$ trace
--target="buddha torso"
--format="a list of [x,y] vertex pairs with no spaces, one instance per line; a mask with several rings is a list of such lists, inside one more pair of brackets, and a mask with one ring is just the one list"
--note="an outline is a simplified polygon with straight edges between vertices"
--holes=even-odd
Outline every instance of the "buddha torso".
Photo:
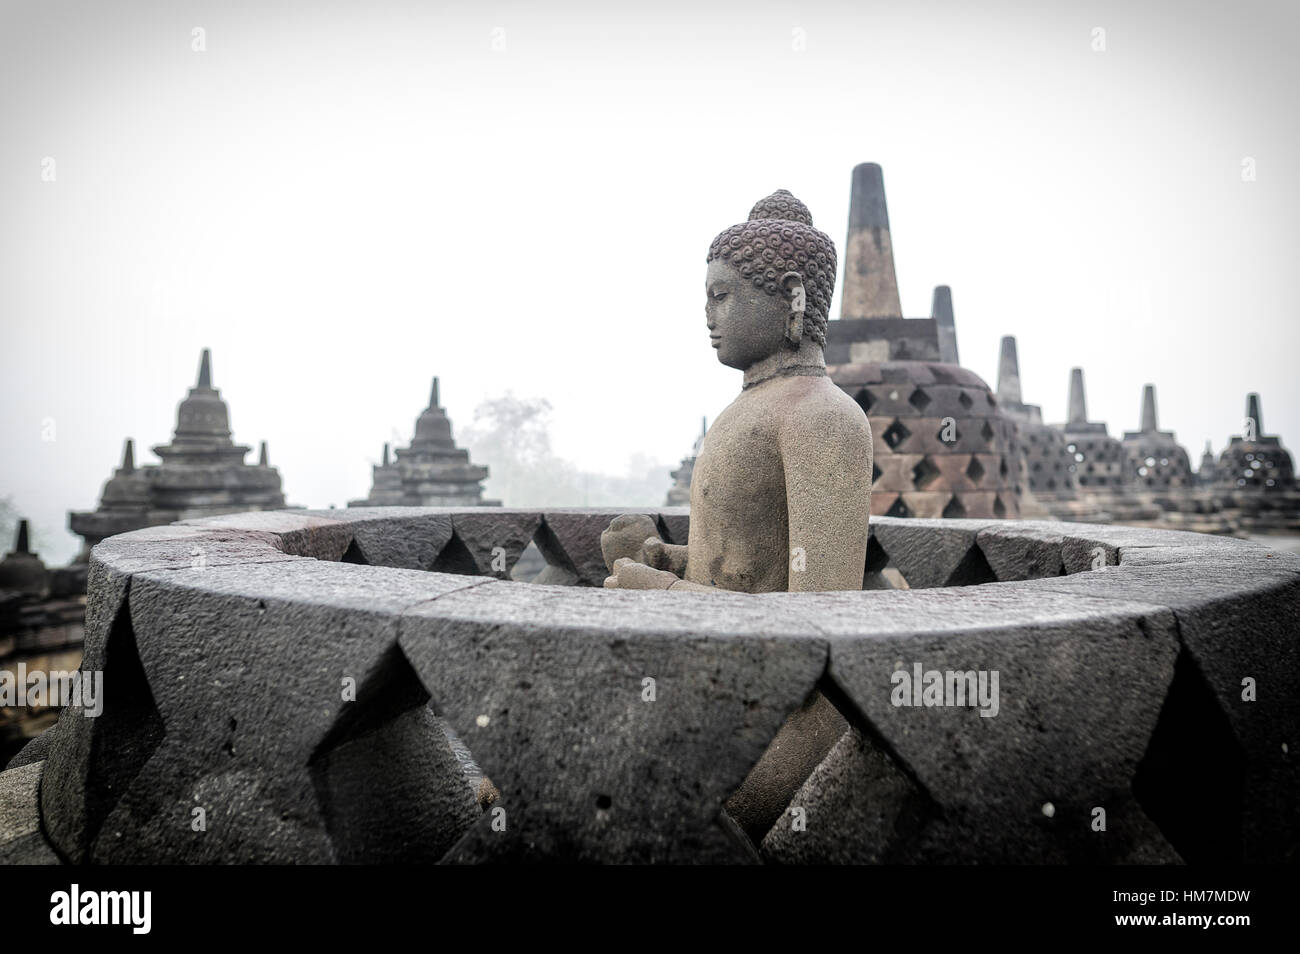
[[685,579],[733,591],[756,592],[786,591],[788,587],[790,551],[786,475],[780,434],[784,424],[797,423],[801,404],[825,389],[839,390],[825,377],[796,376],[771,378],[743,391],[709,428],[696,462],[691,487],[691,528]]

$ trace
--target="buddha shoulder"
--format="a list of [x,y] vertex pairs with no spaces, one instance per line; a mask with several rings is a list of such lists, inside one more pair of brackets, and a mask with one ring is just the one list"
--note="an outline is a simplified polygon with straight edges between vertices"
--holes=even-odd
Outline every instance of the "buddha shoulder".
[[869,423],[863,410],[854,400],[827,377],[795,377],[786,381],[782,402],[789,411],[784,417],[801,428],[815,427],[828,429],[834,432],[870,433]]

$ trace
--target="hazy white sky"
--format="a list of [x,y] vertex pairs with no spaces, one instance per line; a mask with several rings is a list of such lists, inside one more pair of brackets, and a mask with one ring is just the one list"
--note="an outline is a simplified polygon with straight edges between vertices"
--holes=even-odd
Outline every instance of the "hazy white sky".
[[[586,468],[619,473],[637,451],[674,463],[739,387],[739,374],[717,364],[704,330],[703,260],[711,238],[775,188],[792,189],[843,251],[850,170],[860,160],[883,164],[905,313],[925,316],[934,284],[952,285],[962,362],[993,383],[1000,335],[1018,336],[1024,397],[1062,420],[1071,365],[1086,368],[1090,414],[1116,432],[1137,427],[1143,383],[1157,384],[1161,418],[1197,460],[1207,438],[1219,449],[1240,426],[1247,390],[1261,391],[1266,430],[1300,447],[1299,333],[1291,297],[1300,207],[1296,3],[1043,3],[883,2],[586,4],[338,2],[28,2],[0,2],[0,491],[47,532],[47,558],[71,556],[65,511],[93,507],[128,434],[144,449],[167,440],[206,345],[239,442],[268,441],[290,502],[318,507],[364,495],[383,440],[407,440],[435,373],[454,423],[468,425],[477,402],[507,390],[552,401],[556,450]],[[1242,181],[1243,158],[1255,159],[1256,181]],[[42,181],[45,158],[55,159],[56,181]]]

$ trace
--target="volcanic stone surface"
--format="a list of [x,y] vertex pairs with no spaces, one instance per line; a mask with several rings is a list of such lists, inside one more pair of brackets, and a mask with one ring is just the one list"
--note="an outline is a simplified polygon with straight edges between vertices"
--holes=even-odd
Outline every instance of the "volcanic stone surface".
[[[573,568],[601,559],[599,532],[619,511],[499,511],[500,524],[458,530],[466,509],[234,515],[119,536],[96,548],[91,565],[85,667],[104,671],[106,710],[94,720],[69,707],[37,757],[0,775],[11,806],[0,813],[0,853],[41,858],[45,835],[69,862],[1046,862],[1295,862],[1300,834],[1300,781],[1290,752],[1300,714],[1300,557],[1241,541],[1179,532],[1075,524],[874,519],[867,561],[890,560],[912,590],[818,593],[686,594],[507,582],[476,570],[547,527]],[[898,693],[898,679],[920,670],[998,679],[998,693],[935,706]],[[792,739],[805,746],[799,772],[767,775],[754,767]],[[647,511],[666,538],[688,539],[685,513]],[[458,538],[457,574],[413,567],[438,564]],[[385,540],[410,530],[411,547]]]

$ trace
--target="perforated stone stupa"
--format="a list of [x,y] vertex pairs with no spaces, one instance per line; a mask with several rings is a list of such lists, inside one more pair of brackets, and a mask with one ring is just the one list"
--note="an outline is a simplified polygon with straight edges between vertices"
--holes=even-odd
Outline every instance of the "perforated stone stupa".
[[489,467],[470,464],[468,450],[457,448],[452,436],[452,424],[439,403],[439,382],[436,376],[432,384],[430,403],[417,419],[414,436],[409,447],[396,449],[396,461],[389,458],[389,446],[385,443],[382,463],[373,468],[372,489],[366,498],[348,502],[350,507],[375,506],[499,506],[499,501],[482,501],[482,482],[489,475]]
[[1109,435],[1105,422],[1088,421],[1083,370],[1076,367],[1071,370],[1068,406],[1068,420],[1060,427],[1067,438],[1067,450],[1076,463],[1076,480],[1079,488],[1095,493],[1120,490],[1124,484],[1124,467],[1125,451],[1122,443]]
[[1254,490],[1262,492],[1281,492],[1295,488],[1295,474],[1291,455],[1281,444],[1278,436],[1266,435],[1262,427],[1261,403],[1258,394],[1250,393],[1247,399],[1244,433],[1232,437],[1228,445],[1221,454],[1216,469],[1219,485],[1231,490]]
[[1197,483],[1203,486],[1213,486],[1217,481],[1217,466],[1216,459],[1213,453],[1211,442],[1207,440],[1196,475]]
[[1282,445],[1279,436],[1265,434],[1262,423],[1261,401],[1258,394],[1252,393],[1247,396],[1246,413],[1242,434],[1233,436],[1214,467],[1214,481],[1221,505],[1231,509],[1244,528],[1255,530],[1300,530],[1300,488],[1297,484],[1292,456]]
[[835,383],[854,398],[868,415],[875,445],[871,514],[910,517],[1018,517],[1021,510],[1016,423],[1001,412],[993,392],[979,376],[959,366],[951,294],[946,285],[936,288],[930,318],[902,318],[881,166],[869,163],[857,166],[853,172],[841,318],[828,322],[825,354],[829,372]]
[[1062,431],[1043,422],[1040,406],[1023,403],[1022,397],[1016,340],[1013,336],[1003,336],[1001,343],[997,389],[998,401],[1003,411],[1018,422],[1020,434],[1020,446],[1024,455],[1027,481],[1030,492],[1041,501],[1056,499],[1073,499],[1077,496],[1076,461],[1074,453],[1068,450],[1066,437]]
[[69,528],[86,540],[80,559],[87,558],[90,548],[108,536],[185,519],[237,512],[284,509],[286,505],[278,470],[269,465],[265,441],[261,445],[258,463],[251,466],[244,461],[251,447],[232,443],[228,407],[212,384],[210,349],[203,349],[197,382],[178,407],[177,423],[172,442],[154,447],[162,465],[135,466],[133,439],[126,439],[122,463],[105,485],[98,509],[69,514]]
[[1153,491],[1177,490],[1191,488],[1195,483],[1186,451],[1177,441],[1173,432],[1159,430],[1157,421],[1155,386],[1147,383],[1144,387],[1140,430],[1125,433],[1123,440],[1126,462],[1125,480],[1141,489]]

